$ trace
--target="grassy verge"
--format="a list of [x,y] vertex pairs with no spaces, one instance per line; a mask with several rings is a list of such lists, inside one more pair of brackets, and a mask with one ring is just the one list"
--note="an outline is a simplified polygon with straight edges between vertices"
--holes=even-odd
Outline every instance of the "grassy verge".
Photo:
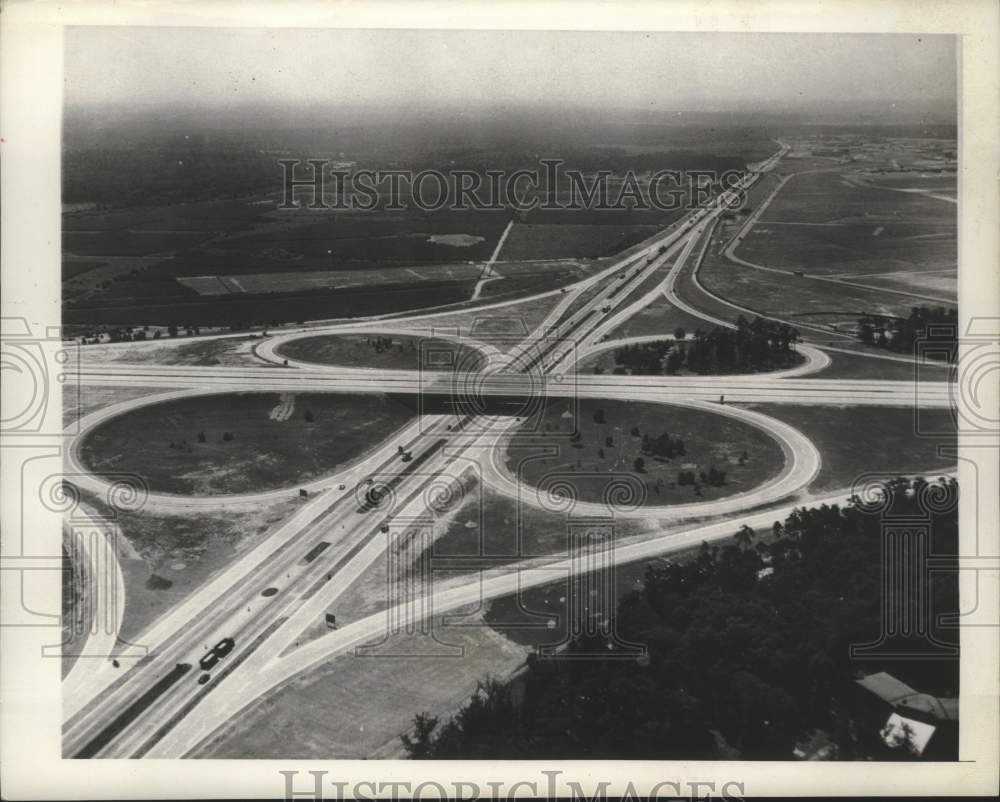
[[[425,362],[435,354],[450,352],[455,355],[450,368],[475,369],[481,366],[483,361],[479,351],[463,344],[444,340],[395,334],[360,334],[356,335],[324,335],[293,340],[281,346],[277,351],[283,357],[317,364],[404,370],[433,369]],[[448,369],[447,365],[435,369]]]
[[[301,502],[296,498],[289,498],[246,513],[158,515],[141,511],[116,513],[120,535],[114,543],[125,582],[126,598],[121,638],[134,643],[141,632],[159,616],[174,608],[211,577],[228,566],[237,556],[258,543],[277,525],[288,517]],[[82,493],[86,505],[100,514],[110,514],[104,504],[89,493]]]
[[187,494],[219,494],[249,492],[287,487],[331,473],[360,457],[414,417],[412,408],[384,395],[302,394],[244,394],[200,396],[146,407],[123,414],[99,426],[88,435],[81,446],[81,461],[92,473],[127,472],[142,476],[152,491]]
[[816,378],[827,379],[849,379],[895,381],[946,381],[953,380],[952,371],[945,367],[932,364],[922,364],[918,366],[897,361],[836,352],[827,352],[831,359],[831,365],[812,376]]
[[[600,502],[615,478],[644,485],[647,505],[662,505],[716,499],[752,489],[781,470],[784,459],[780,446],[763,431],[733,419],[683,407],[648,403],[581,399],[575,415],[572,402],[562,399],[548,405],[541,424],[545,437],[520,436],[512,440],[506,458],[509,469],[533,487],[557,480],[570,484],[580,500]],[[654,439],[664,434],[684,440],[684,453],[668,459],[642,452],[644,434]],[[712,467],[726,471],[725,483],[714,487],[700,480],[697,487],[678,484],[679,471],[707,472]],[[556,448],[555,454],[543,455],[544,449]]]
[[[954,436],[926,436],[918,433],[916,413],[913,409],[884,407],[836,407],[763,404],[751,407],[790,424],[806,435],[819,449],[823,462],[820,473],[809,489],[813,493],[850,487],[858,476],[868,473],[907,474],[926,474],[930,476],[955,465],[956,458],[937,454],[939,447],[953,447],[958,443]],[[921,430],[926,431],[954,432],[954,423],[948,410],[929,409],[919,411]]]
[[413,715],[421,711],[446,716],[467,699],[484,675],[507,676],[522,664],[527,652],[473,617],[466,628],[435,624],[435,634],[446,646],[427,637],[393,635],[380,652],[364,658],[351,653],[335,657],[318,670],[300,677],[257,703],[228,726],[199,756],[209,758],[293,758],[308,759],[402,757],[398,735],[410,729]]

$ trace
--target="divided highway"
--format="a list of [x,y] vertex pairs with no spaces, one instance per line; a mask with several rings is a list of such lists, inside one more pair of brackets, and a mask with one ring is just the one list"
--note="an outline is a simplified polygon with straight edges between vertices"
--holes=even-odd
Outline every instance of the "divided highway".
[[[72,674],[73,696],[65,701],[64,754],[68,757],[174,757],[186,754],[254,699],[345,649],[376,638],[385,627],[386,613],[370,616],[333,632],[323,631],[323,615],[351,584],[391,549],[405,549],[415,530],[481,454],[498,452],[506,434],[517,422],[458,409],[454,415],[422,416],[357,465],[307,486],[318,494],[265,541],[156,622],[139,639],[150,653],[138,661],[127,649],[118,656],[119,669],[108,661],[88,674]],[[163,394],[123,402],[83,417],[68,451],[68,472],[81,474],[78,484],[101,493],[108,486],[79,463],[79,442],[96,426],[133,408],[194,395],[235,392],[378,392],[444,395],[472,401],[491,396],[573,395],[684,404],[743,419],[775,435],[786,454],[786,467],[774,480],[742,496],[655,513],[659,516],[703,514],[734,512],[785,498],[811,481],[821,462],[815,447],[795,429],[758,413],[722,405],[718,401],[914,406],[951,406],[951,384],[806,379],[805,372],[823,367],[823,359],[810,351],[806,368],[774,375],[714,377],[573,376],[575,348],[583,354],[598,350],[593,343],[638,309],[648,293],[622,309],[621,302],[662,270],[666,273],[654,292],[672,292],[672,282],[737,192],[750,186],[788,150],[782,149],[746,176],[743,182],[596,276],[579,283],[536,330],[508,355],[482,345],[489,367],[477,375],[292,365],[285,369],[136,365],[83,365],[73,380],[88,385],[163,387]],[[510,592],[525,578],[510,568],[480,583],[470,581],[434,594],[434,613]],[[670,533],[617,550],[617,559],[637,559],[731,532],[731,522]],[[199,500],[154,493],[147,501],[151,506],[235,506],[260,503],[289,495],[287,490]],[[483,474],[506,493],[518,489],[492,459]],[[298,336],[317,336],[314,330],[280,337],[264,345],[264,358],[282,359],[276,345]],[[430,613],[410,602],[396,612],[417,619]],[[604,288],[581,302],[582,293],[597,286]],[[781,518],[782,510],[771,510],[757,517]]]

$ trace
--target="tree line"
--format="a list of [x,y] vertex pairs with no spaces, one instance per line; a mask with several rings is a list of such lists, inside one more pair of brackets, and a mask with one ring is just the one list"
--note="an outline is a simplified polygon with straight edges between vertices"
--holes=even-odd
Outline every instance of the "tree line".
[[866,314],[858,319],[858,337],[863,343],[883,348],[897,353],[914,354],[917,343],[921,341],[929,346],[927,357],[955,363],[957,356],[958,319],[957,308],[930,307],[913,307],[908,318],[892,317]]
[[698,329],[689,340],[683,329],[678,329],[674,339],[626,345],[614,351],[615,373],[628,373],[634,375],[672,375],[685,371],[702,375],[753,372],[785,368],[800,360],[794,346],[799,340],[798,330],[784,323],[758,317],[750,321],[740,315],[734,329],[716,327],[707,332]]
[[[851,660],[849,646],[877,641],[881,632],[883,516],[854,499],[848,504],[796,510],[762,535],[743,525],[728,544],[702,547],[689,561],[648,565],[643,586],[621,597],[613,621],[619,640],[601,636],[573,640],[568,654],[616,649],[621,640],[646,646],[646,656],[638,660],[570,660],[529,658],[527,669],[509,684],[486,678],[459,713],[446,722],[422,713],[402,741],[411,758],[743,759],[788,760],[797,742],[818,728],[828,734],[840,759],[907,759],[906,751],[889,749],[878,734],[887,713],[869,710],[854,681],[860,672],[887,671],[920,691],[941,696],[958,696],[958,659],[905,659]],[[893,514],[929,516],[931,551],[937,556],[957,554],[957,505],[930,514],[922,503],[924,480],[899,479],[889,484]],[[956,643],[956,632],[942,628],[939,616],[959,610],[956,573],[934,573],[929,591],[933,637]],[[943,730],[935,735],[937,756],[957,754],[957,739]],[[940,480],[952,499],[959,489],[955,480]]]

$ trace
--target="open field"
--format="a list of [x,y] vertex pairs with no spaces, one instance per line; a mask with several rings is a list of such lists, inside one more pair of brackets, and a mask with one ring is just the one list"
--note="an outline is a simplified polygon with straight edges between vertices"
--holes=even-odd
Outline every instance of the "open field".
[[849,277],[845,280],[854,281],[875,287],[883,287],[887,289],[913,293],[918,296],[926,296],[930,298],[938,298],[948,302],[954,303],[958,293],[958,274],[955,268],[934,270],[892,272],[879,276]]
[[[931,437],[918,434],[914,409],[883,407],[799,406],[763,404],[747,406],[783,421],[802,431],[820,450],[823,462],[820,473],[809,489],[813,493],[851,486],[857,477],[864,474],[924,474],[931,478],[941,471],[957,464],[954,456],[938,456],[938,448],[942,446],[954,448],[957,444],[957,438],[946,436]],[[924,410],[919,413],[924,430],[955,432],[954,422],[949,410]]]
[[482,288],[482,296],[491,297],[510,293],[514,291],[520,293],[539,293],[562,287],[582,280],[598,272],[610,263],[610,259],[575,259],[508,261],[494,263],[492,270],[499,278],[486,282]]
[[497,308],[477,310],[474,306],[462,311],[400,321],[388,320],[381,324],[385,331],[400,327],[425,331],[429,334],[433,331],[444,331],[461,336],[470,336],[492,343],[503,350],[519,341],[538,326],[561,300],[562,295],[551,295]]
[[[501,494],[489,488],[484,488],[481,494],[469,494],[468,499],[450,520],[445,529],[434,542],[433,557],[442,564],[452,560],[456,571],[472,572],[482,567],[513,562],[537,556],[566,555],[573,545],[570,540],[572,517],[565,513],[540,509],[517,498]],[[634,519],[616,521],[616,536],[623,537],[644,531],[645,523]],[[524,493],[534,495],[534,489],[526,488]]]
[[259,337],[253,334],[243,336],[202,338],[197,336],[180,339],[161,339],[152,343],[148,342],[137,346],[112,346],[101,344],[89,344],[81,347],[81,358],[87,362],[104,364],[113,362],[136,363],[154,363],[164,365],[191,365],[204,366],[223,365],[265,367],[269,366],[253,355],[253,346],[259,342]]
[[[117,517],[119,536],[114,543],[125,581],[126,601],[121,639],[137,643],[136,636],[160,615],[173,608],[239,555],[260,542],[264,536],[294,512],[302,502],[295,496],[248,512],[227,512],[223,514],[193,514],[161,515],[144,512],[118,511],[111,514]],[[85,504],[101,514],[109,514],[103,503],[85,491],[81,491]]]
[[111,210],[90,210],[67,213],[61,218],[64,231],[114,230],[224,231],[236,231],[250,229],[273,208],[273,203],[261,203],[262,196],[256,196],[252,198],[157,205]]
[[[905,316],[912,305],[954,301],[957,297],[956,209],[953,205],[917,194],[886,191],[866,186],[846,168],[794,174],[772,199],[753,228],[739,242],[735,257],[770,271],[732,263],[721,250],[740,230],[739,220],[723,220],[699,272],[702,283],[710,291],[738,305],[793,321],[803,314],[802,323],[828,327],[850,327],[860,312]],[[699,291],[682,278],[681,288],[697,297]],[[814,275],[838,282],[810,280]]]
[[758,270],[718,259],[707,259],[699,272],[699,279],[706,289],[718,296],[740,306],[746,307],[763,316],[773,316],[796,323],[853,328],[862,314],[897,316],[906,317],[913,306],[934,304],[927,301],[839,283],[813,281],[806,278]]
[[894,381],[914,381],[918,378],[923,381],[938,381],[955,380],[952,372],[946,367],[926,363],[922,363],[919,367],[896,360],[882,359],[838,352],[828,351],[832,364],[812,376],[823,379],[852,379]]
[[63,236],[64,252],[81,255],[117,256],[146,255],[172,251],[192,246],[207,239],[211,234],[200,232],[178,231],[139,231],[114,229],[114,230],[82,231],[66,231]]
[[[103,423],[87,436],[81,448],[81,460],[93,473],[130,471],[143,477],[152,491],[202,495],[249,492],[287,487],[331,473],[360,457],[410,420],[414,412],[403,404],[382,395],[298,394],[266,394],[242,393],[191,398],[140,408]],[[228,431],[232,440],[222,439]],[[309,412],[314,420],[305,420]]]
[[[323,335],[293,340],[276,349],[279,354],[290,359],[326,365],[379,368],[390,370],[415,370],[423,368],[430,370],[478,370],[484,362],[481,352],[459,342],[394,334],[367,334]],[[449,362],[440,361],[449,353],[451,357]]]
[[[659,404],[580,399],[579,414],[574,417],[569,400],[549,404],[542,420],[543,437],[518,436],[512,440],[505,458],[509,471],[533,486],[545,488],[553,481],[572,485],[579,500],[601,502],[612,480],[639,481],[645,488],[644,504],[659,505],[716,499],[752,489],[776,474],[785,463],[781,447],[766,433],[732,419],[692,409]],[[644,434],[654,439],[664,434],[684,441],[685,453],[669,459],[641,453]],[[714,486],[699,480],[698,487],[677,484],[679,471],[707,472],[712,467],[726,472],[725,484]],[[603,410],[606,423],[597,423],[594,419],[598,410]],[[557,454],[545,455],[545,447],[557,446]],[[643,459],[642,470],[637,469],[635,459]],[[575,427],[580,439],[572,439]],[[638,428],[638,437],[631,433]]]
[[62,278],[64,281],[76,277],[107,264],[108,263],[104,261],[64,258],[61,266]]
[[446,717],[466,701],[484,676],[504,677],[520,667],[529,651],[509,641],[475,616],[445,628],[439,618],[434,621],[436,635],[448,648],[419,635],[392,635],[383,648],[390,653],[356,656],[353,652],[335,657],[318,670],[296,678],[275,693],[260,700],[228,726],[199,756],[209,758],[298,758],[305,759],[402,757],[399,735],[411,728],[413,715],[422,711]]
[[67,427],[78,422],[82,417],[117,402],[129,400],[163,392],[163,388],[151,387],[68,385],[63,388],[62,398],[63,402],[63,425]]
[[882,186],[897,189],[913,189],[938,193],[954,196],[957,192],[957,174],[930,174],[918,172],[906,172],[902,173],[878,173],[866,175],[865,182],[875,186]]
[[804,224],[767,221],[759,221],[743,240],[736,253],[741,258],[752,263],[775,268],[801,271],[808,275],[838,275],[886,273],[900,271],[957,269],[956,229],[953,223],[931,224],[854,222],[825,224]]
[[[437,284],[430,282],[402,285],[384,285],[375,290],[367,288],[354,288],[326,293],[314,292],[305,295],[229,296],[199,300],[196,294],[171,279],[164,284],[135,284],[130,288],[142,293],[141,297],[130,296],[126,290],[113,299],[102,299],[100,304],[72,305],[64,308],[64,322],[68,324],[108,326],[155,324],[164,325],[229,325],[237,327],[347,318],[392,314],[467,301],[473,290],[474,282]],[[163,293],[172,299],[163,303]]]
[[906,222],[910,224],[955,222],[956,206],[920,195],[886,191],[852,182],[849,176],[837,170],[796,175],[771,203],[761,219],[762,224],[777,221],[805,223],[861,222],[878,224]]
[[687,332],[693,332],[699,329],[708,330],[712,327],[710,323],[683,310],[676,307],[667,300],[665,296],[661,296],[631,317],[620,326],[611,332],[611,339],[660,334],[673,334],[679,326]]
[[474,264],[423,266],[419,268],[395,268],[376,270],[336,271],[299,271],[287,269],[281,272],[222,275],[187,276],[178,277],[177,281],[194,290],[201,296],[222,296],[234,294],[251,294],[256,295],[278,293],[307,292],[318,290],[333,290],[391,284],[398,284],[402,281],[417,283],[424,281],[445,282],[452,281],[465,282],[478,280],[483,272],[483,266]]
[[476,261],[488,258],[509,218],[508,212],[446,209],[425,213],[415,209],[401,210],[379,210],[367,212],[347,212],[318,223],[308,211],[275,213],[277,218],[300,224],[264,232],[238,235],[220,242],[218,247],[250,253],[283,252],[293,258],[321,258],[335,263],[350,259],[425,262],[448,262],[458,258]]
[[656,233],[664,226],[643,226],[555,224],[519,224],[514,225],[501,251],[500,258],[507,260],[552,259],[568,257],[600,257],[618,252]]

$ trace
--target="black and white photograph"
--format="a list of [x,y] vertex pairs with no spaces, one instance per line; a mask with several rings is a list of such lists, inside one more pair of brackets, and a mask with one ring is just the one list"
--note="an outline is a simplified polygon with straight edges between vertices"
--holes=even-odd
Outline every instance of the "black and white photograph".
[[[300,23],[274,3],[260,16],[182,5],[62,18],[44,50],[52,98],[36,101],[4,67],[3,528],[4,752],[36,702],[50,776],[34,776],[36,798],[66,798],[45,784],[65,776],[79,798],[212,798],[248,773],[238,793],[271,798],[747,798],[780,787],[800,795],[842,793],[991,793],[997,782],[997,484],[1000,317],[997,290],[997,103],[996,6],[968,1],[948,19],[810,29],[783,4],[726,4],[746,25],[672,22],[669,5],[644,9],[649,25],[573,20],[573,4],[539,4],[539,25],[410,11],[377,23],[334,14]],[[26,25],[5,31],[4,56],[37,59]],[[121,758],[135,775],[114,786]]]

